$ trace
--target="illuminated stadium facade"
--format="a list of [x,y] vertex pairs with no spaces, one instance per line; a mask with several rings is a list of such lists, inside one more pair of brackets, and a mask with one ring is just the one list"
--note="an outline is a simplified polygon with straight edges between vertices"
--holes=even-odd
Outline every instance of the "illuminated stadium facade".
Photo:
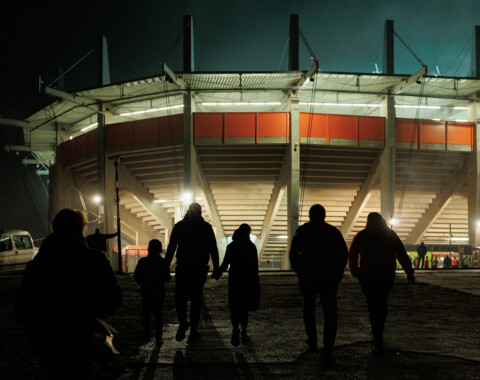
[[[383,74],[352,74],[319,72],[315,59],[309,71],[300,71],[298,65],[298,17],[291,15],[289,71],[283,72],[194,72],[191,18],[186,15],[184,26],[184,71],[175,73],[165,65],[158,76],[117,84],[109,84],[106,39],[102,40],[101,82],[97,88],[71,93],[44,86],[43,91],[59,99],[23,121],[3,122],[24,127],[26,146],[8,148],[33,151],[40,161],[50,167],[50,215],[67,206],[87,209],[93,228],[100,225],[104,232],[116,231],[114,160],[118,162],[121,230],[124,243],[144,245],[154,237],[166,244],[174,222],[181,218],[186,205],[195,199],[202,205],[205,218],[213,225],[221,250],[240,223],[250,223],[259,252],[261,268],[288,268],[288,244],[297,226],[307,221],[310,205],[322,203],[327,210],[327,222],[339,227],[348,243],[364,226],[368,212],[380,211],[406,244],[467,244],[477,248],[479,244],[480,198],[478,136],[480,73],[475,58],[472,63],[472,78],[429,77],[425,66],[412,75],[393,75],[393,23],[387,20]],[[101,194],[100,206],[92,200],[95,194]]]

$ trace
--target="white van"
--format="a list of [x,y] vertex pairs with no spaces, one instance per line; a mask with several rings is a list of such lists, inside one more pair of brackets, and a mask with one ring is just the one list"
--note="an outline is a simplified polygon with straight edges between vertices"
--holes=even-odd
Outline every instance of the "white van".
[[28,231],[18,230],[2,230],[0,233],[0,270],[4,270],[15,269],[16,266],[22,265],[33,259],[38,250],[34,245],[31,236]]

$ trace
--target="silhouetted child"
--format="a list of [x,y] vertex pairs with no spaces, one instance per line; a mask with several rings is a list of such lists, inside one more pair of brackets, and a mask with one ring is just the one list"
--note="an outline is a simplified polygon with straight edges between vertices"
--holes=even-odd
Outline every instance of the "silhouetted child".
[[160,254],[162,250],[162,244],[158,239],[154,239],[149,242],[148,249],[148,256],[140,259],[134,273],[134,279],[140,286],[142,301],[142,321],[145,341],[150,339],[150,323],[152,312],[154,316],[155,336],[157,345],[162,344],[163,320],[163,305],[165,293],[165,288],[164,283],[170,280],[169,268],[167,262]]

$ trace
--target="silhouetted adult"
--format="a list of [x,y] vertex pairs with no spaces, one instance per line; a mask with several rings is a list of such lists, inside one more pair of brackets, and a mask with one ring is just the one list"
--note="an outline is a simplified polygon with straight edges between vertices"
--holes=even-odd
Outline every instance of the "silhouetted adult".
[[366,228],[356,234],[349,251],[349,267],[353,276],[358,278],[363,292],[366,296],[373,339],[372,353],[379,354],[383,349],[383,337],[384,327],[387,315],[387,299],[394,282],[397,258],[407,275],[409,283],[413,284],[415,280],[414,273],[411,262],[403,244],[395,232],[388,227],[386,222],[379,213],[373,212],[368,215]]
[[170,280],[169,266],[166,261],[160,254],[162,250],[162,244],[158,239],[154,239],[149,242],[148,249],[148,256],[140,259],[135,269],[134,276],[135,281],[139,283],[142,301],[142,322],[144,337],[145,340],[150,340],[150,330],[152,312],[154,317],[155,334],[156,344],[161,346],[163,333],[163,307],[165,292],[165,287],[164,283]]
[[97,249],[105,253],[106,253],[107,249],[107,239],[110,239],[115,237],[119,234],[118,233],[108,234],[101,234],[99,229],[97,228],[95,231],[95,233],[87,236],[86,239],[88,246],[93,249]]
[[427,255],[427,248],[424,243],[425,242],[421,242],[421,243],[417,248],[417,252],[419,260],[419,263],[418,268],[425,268],[424,264],[426,253]]
[[443,268],[446,269],[450,269],[451,267],[452,259],[448,256],[446,256],[443,261]]
[[[170,265],[176,251],[176,269],[175,280],[176,284],[175,297],[176,308],[179,325],[176,335],[176,341],[183,341],[186,332],[191,325],[189,341],[193,342],[200,337],[198,330],[202,301],[203,290],[209,268],[208,262],[211,256],[214,271],[218,271],[219,263],[219,258],[215,235],[211,225],[203,219],[201,207],[198,203],[191,203],[185,216],[180,222],[176,223],[172,231],[166,255],[167,264]],[[187,319],[187,311],[190,298],[190,323]]]
[[108,260],[104,254],[87,246],[83,234],[87,221],[86,216],[81,210],[63,209],[55,217],[52,223],[53,231],[44,241],[37,255],[27,265],[17,298],[17,316],[20,322],[26,329],[33,350],[51,378],[88,378],[94,360],[92,351],[93,335],[92,328],[96,317],[103,319],[114,314],[120,304],[122,293]]
[[229,307],[231,315],[232,331],[231,344],[238,347],[240,341],[240,334],[239,323],[241,326],[241,340],[245,345],[249,340],[247,332],[248,322],[248,311],[258,310],[259,306],[260,288],[257,250],[255,245],[251,242],[250,237],[251,227],[247,224],[243,224],[233,233],[232,242],[227,247],[226,253],[222,264],[219,269],[218,273],[213,272],[213,277],[218,279],[225,270],[230,266],[228,280],[228,295]]
[[293,270],[298,274],[299,285],[303,298],[303,317],[307,338],[306,343],[314,350],[317,346],[317,336],[315,316],[315,304],[317,293],[320,297],[324,316],[323,347],[326,355],[330,355],[335,343],[337,327],[337,295],[338,287],[343,275],[347,260],[347,247],[339,229],[325,222],[325,210],[323,206],[316,204],[309,209],[310,221],[299,227],[292,240],[289,256]]

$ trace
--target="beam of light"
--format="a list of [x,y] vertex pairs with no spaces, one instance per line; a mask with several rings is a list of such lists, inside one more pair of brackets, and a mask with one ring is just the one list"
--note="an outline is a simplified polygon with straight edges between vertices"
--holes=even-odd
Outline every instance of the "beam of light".
[[351,107],[368,107],[377,108],[381,107],[381,104],[376,104],[372,103],[368,104],[364,103],[333,103],[323,102],[319,103],[305,102],[299,102],[299,105],[303,105],[324,106],[330,106]]
[[441,106],[423,105],[395,105],[395,108],[399,108],[416,109],[439,109],[443,108]]
[[184,106],[182,103],[181,105],[169,106],[167,107],[153,108],[142,110],[130,112],[122,113],[118,115],[120,116],[129,116],[134,115],[147,113],[158,112],[172,109],[176,109],[183,108]]
[[267,106],[278,105],[282,105],[282,103],[280,102],[203,102],[202,105],[205,106]]
[[95,123],[94,123],[81,129],[81,132],[83,132],[87,130],[91,129],[99,125],[98,124],[97,122]]
[[[171,200],[161,199],[154,200],[154,203],[160,203],[186,201],[184,202],[191,200],[191,196],[189,193],[185,193],[181,199],[175,199]],[[196,201],[199,201],[203,199],[200,197],[196,197]]]

